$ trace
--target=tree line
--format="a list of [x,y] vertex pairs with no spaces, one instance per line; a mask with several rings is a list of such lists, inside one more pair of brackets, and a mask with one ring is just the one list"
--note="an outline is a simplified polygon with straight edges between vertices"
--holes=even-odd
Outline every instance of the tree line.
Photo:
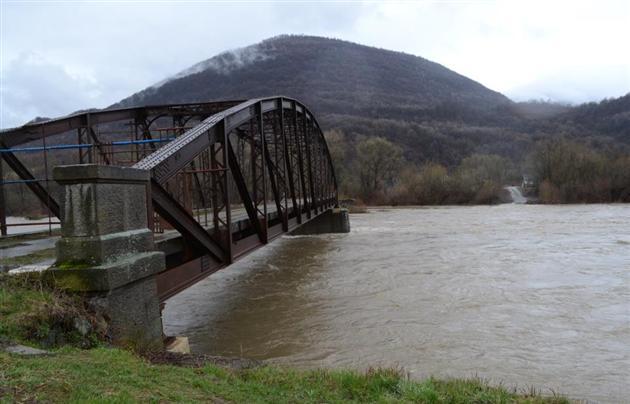
[[570,141],[563,138],[540,141],[529,158],[528,164],[535,177],[539,179],[538,196],[542,203],[587,203],[630,202],[630,155],[626,154],[609,155],[592,149],[582,144]]
[[520,162],[494,154],[473,154],[464,158],[457,164],[450,166],[431,161],[419,164],[406,160],[401,147],[382,137],[347,137],[340,131],[334,130],[325,133],[337,175],[341,195],[370,204],[417,205],[494,204],[506,199],[505,185],[520,185],[523,173],[536,179],[535,197],[542,203],[585,203],[630,202],[630,154],[607,155],[577,142],[561,138],[539,140]]

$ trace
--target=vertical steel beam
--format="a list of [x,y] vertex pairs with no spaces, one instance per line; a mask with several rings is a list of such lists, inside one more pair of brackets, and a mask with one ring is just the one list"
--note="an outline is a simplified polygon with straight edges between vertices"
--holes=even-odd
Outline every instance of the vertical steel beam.
[[292,184],[297,205],[297,209],[294,213],[298,224],[302,224],[302,210],[304,201],[301,195],[303,192],[300,181],[301,177],[299,153],[299,143],[297,139],[298,135],[297,128],[297,120],[295,108],[295,104],[291,103],[291,110],[292,114],[289,120],[289,125],[290,131],[287,138],[288,141],[287,148],[290,152]]
[[324,211],[325,207],[326,198],[325,191],[326,175],[324,167],[324,157],[322,153],[322,146],[321,142],[323,141],[317,128],[315,126],[314,130],[316,134],[316,138],[318,139],[318,150],[319,172],[318,177],[319,184],[318,189],[319,189],[318,193],[318,197],[320,201],[322,211]]
[[[93,130],[91,126],[91,120],[90,115],[88,112],[85,117],[85,128],[84,128],[86,140],[87,140],[88,135],[92,137],[94,143],[98,148],[101,152],[101,144]],[[92,148],[87,148],[86,153],[89,163],[93,163],[93,152]],[[106,162],[106,156],[103,156]]]
[[337,203],[335,199],[335,194],[336,190],[334,186],[334,173],[329,169],[329,179],[330,177],[329,184],[329,192],[331,200],[331,203],[334,203],[336,206],[337,204]]
[[315,131],[311,121],[311,125],[309,125],[309,131],[312,144],[312,156],[314,168],[313,167],[314,176],[314,187],[315,211],[319,213],[321,206],[321,196],[320,192],[321,176],[320,165],[319,144],[318,137]]
[[[314,185],[312,162],[311,144],[310,133],[310,125],[307,124],[306,114],[306,110],[307,109],[303,108],[303,130],[305,141],[306,152],[309,187],[311,199],[309,206],[309,211],[308,213],[310,219],[311,215],[311,210],[316,209],[316,203]],[[312,126],[312,120],[311,123]]]
[[0,157],[0,236],[7,236],[6,215],[6,208],[5,199],[4,184],[3,163]]
[[[48,171],[49,165],[48,160],[47,141],[47,137],[42,126],[41,132],[42,136],[43,156],[44,160],[45,186],[46,192],[48,199],[45,206],[50,206],[51,199],[50,191],[50,187]],[[51,212],[49,209],[48,214],[48,227],[49,235],[53,234],[52,233],[51,218]]]
[[[288,181],[289,191],[292,203],[293,211],[294,215],[299,216],[299,207],[297,203],[294,180],[293,171],[293,165],[289,151],[289,146],[287,142],[285,123],[284,109],[283,104],[283,100],[284,99],[280,98],[279,106],[280,110],[280,129],[283,145],[283,151],[285,159],[285,163],[287,176],[286,180]],[[298,221],[298,223],[301,222],[301,217]]]
[[232,235],[232,228],[231,207],[229,187],[230,167],[228,162],[229,158],[228,154],[229,134],[225,127],[225,121],[222,121],[219,127],[220,129],[220,134],[222,133],[221,149],[222,163],[224,171],[223,172],[222,186],[223,190],[223,200],[226,218],[226,259],[228,263],[232,263],[234,258],[232,244],[233,244]]
[[[135,117],[133,123],[133,134],[132,132],[133,138],[130,140],[140,140],[139,133],[139,129],[140,121],[138,117]],[[140,161],[141,159],[140,154],[140,150],[139,150],[141,146],[137,144],[130,150],[135,151],[135,157],[133,157],[133,153],[134,152],[130,153],[132,158],[136,161]]]
[[[318,140],[318,152],[319,170],[320,174],[319,175],[319,188],[318,197],[321,203],[326,202],[325,191],[325,182],[326,176],[324,165],[325,158],[323,152],[322,142],[324,142],[323,135],[315,127],[316,136]],[[322,205],[322,213],[324,209]]]
[[266,139],[264,131],[264,125],[262,107],[262,102],[258,102],[256,105],[256,112],[260,139],[261,157],[261,176],[263,196],[263,210],[264,224],[265,244],[267,241],[268,226],[267,191],[267,186],[266,176],[267,178],[265,153],[266,148]]
[[218,192],[220,179],[216,178],[219,177],[218,170],[221,168],[217,160],[217,155],[219,151],[217,144],[211,144],[209,153],[210,155],[211,181],[211,201],[213,213],[213,226],[214,230],[218,233],[220,229],[220,214]]
[[309,205],[306,191],[306,185],[304,165],[304,160],[302,152],[302,147],[300,139],[300,130],[298,125],[297,110],[297,106],[295,100],[292,103],[293,114],[294,132],[294,138],[298,155],[298,167],[301,191],[300,194],[301,200],[300,215],[298,219],[298,223],[301,223],[301,214],[305,207],[308,210]]
[[[277,193],[278,202],[276,206],[283,230],[288,231],[288,194],[286,180],[286,167],[282,139],[281,127],[282,125],[280,121],[281,117],[278,102],[282,100],[279,98],[273,101],[277,109],[269,114],[268,124],[271,128],[270,138],[273,140],[273,155],[269,159],[272,165],[275,178]],[[270,150],[269,143],[267,143],[268,150]]]
[[[254,125],[255,121],[251,120],[249,124],[249,129],[247,133],[247,138],[250,147],[249,152],[250,156],[249,157],[250,170],[252,189],[252,199],[255,207],[258,209],[259,193],[257,179],[258,179],[257,168],[256,146],[255,141],[255,127]],[[241,141],[241,147],[243,159],[240,161],[243,165],[243,170],[247,169],[246,168],[244,156],[245,151],[245,147],[244,142]]]

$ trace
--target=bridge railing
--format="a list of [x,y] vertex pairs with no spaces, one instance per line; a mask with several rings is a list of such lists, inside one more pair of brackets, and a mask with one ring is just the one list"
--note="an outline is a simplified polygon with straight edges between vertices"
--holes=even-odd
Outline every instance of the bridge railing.
[[[58,224],[59,210],[58,186],[52,179],[52,168],[58,165],[83,164],[91,163],[124,166],[132,165],[213,114],[238,104],[243,101],[222,101],[214,102],[151,106],[83,112],[60,118],[31,123],[18,128],[0,130],[0,235],[6,235],[9,231],[18,232],[25,227],[36,229],[44,227],[50,231]],[[30,216],[47,218],[33,221],[21,220],[7,223],[7,216]]]

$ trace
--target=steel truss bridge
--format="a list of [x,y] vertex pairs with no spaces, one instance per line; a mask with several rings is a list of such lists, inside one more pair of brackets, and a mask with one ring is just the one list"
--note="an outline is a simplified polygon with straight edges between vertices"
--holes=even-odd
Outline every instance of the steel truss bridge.
[[285,97],[272,97],[250,100],[164,105],[85,112],[0,131],[0,229],[3,236],[11,226],[7,221],[7,209],[17,202],[38,204],[49,217],[44,223],[50,228],[59,223],[59,187],[51,178],[53,166],[72,164],[98,164],[126,166],[149,170],[151,174],[149,226],[153,228],[157,247],[166,253],[167,269],[157,276],[158,293],[162,301],[282,234],[291,231],[338,204],[337,185],[331,158],[320,126],[311,112],[297,100]]

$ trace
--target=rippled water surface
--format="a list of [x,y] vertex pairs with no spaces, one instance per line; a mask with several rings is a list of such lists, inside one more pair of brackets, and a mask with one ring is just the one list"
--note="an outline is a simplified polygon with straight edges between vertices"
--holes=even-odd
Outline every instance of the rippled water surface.
[[628,402],[630,395],[630,205],[535,206],[514,204],[491,207],[467,207],[376,209],[367,214],[351,215],[352,233],[283,238],[168,301],[164,314],[166,334],[189,336],[193,351],[231,356],[240,355],[306,368],[337,367],[400,366],[413,376],[466,377],[477,375],[510,385],[533,386],[599,402]]

